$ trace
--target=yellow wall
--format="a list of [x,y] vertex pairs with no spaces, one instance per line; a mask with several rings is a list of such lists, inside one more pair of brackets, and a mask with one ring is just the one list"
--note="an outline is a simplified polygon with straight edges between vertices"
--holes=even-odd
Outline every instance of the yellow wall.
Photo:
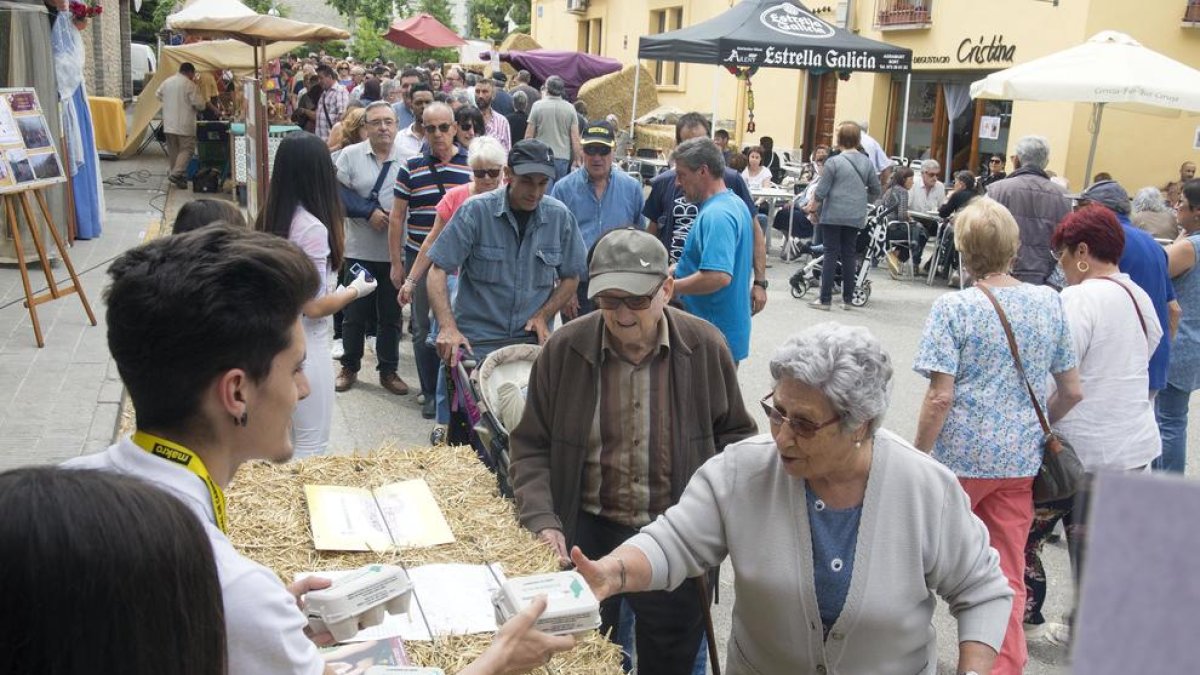
[[[932,25],[929,29],[880,31],[873,26],[877,8],[875,0],[863,0],[858,4],[856,20],[862,36],[913,49],[914,58],[949,56],[950,64],[914,63],[914,72],[979,71],[981,75],[1044,56],[1080,43],[1102,30],[1111,29],[1128,33],[1148,47],[1191,66],[1200,68],[1200,28],[1180,27],[1187,0],[1119,1],[1113,0],[1063,1],[1056,7],[1049,3],[989,1],[985,10],[978,3],[959,0],[932,0]],[[1200,153],[1192,149],[1193,136],[1200,123],[1200,116],[1168,119],[1108,109],[1104,116],[1093,173],[1107,170],[1131,192],[1144,185],[1162,184],[1177,174],[1177,166],[1186,159],[1195,160]],[[1050,168],[1068,178],[1074,191],[1087,184],[1083,175],[1091,139],[1089,130],[1090,104],[1014,102],[1008,154],[1019,137],[1031,134],[1043,135],[1051,142]],[[873,135],[882,139],[888,99],[887,76],[855,74],[838,91],[838,119],[870,117]],[[1004,44],[1016,47],[1013,64],[960,64],[956,54],[963,40],[990,42],[993,35],[1003,36]]]
[[[602,54],[630,64],[636,60],[638,37],[650,34],[650,11],[661,8],[683,6],[683,26],[702,22],[729,9],[732,0],[591,0],[585,14],[567,13],[567,0],[532,0],[532,35],[543,47],[551,49],[578,49],[578,22],[595,18],[603,19]],[[742,140],[745,145],[763,135],[772,135],[779,149],[796,147],[802,130],[799,110],[803,92],[804,73],[798,70],[762,69],[754,78],[756,131]],[[739,110],[741,84],[722,67],[703,64],[680,64],[680,87],[660,87],[659,93],[660,104],[688,111],[711,113],[714,99],[714,74],[717,78],[718,117],[736,140],[745,132],[744,110]],[[639,103],[638,116],[648,111],[644,105]],[[645,65],[653,72],[655,62],[646,60]]]

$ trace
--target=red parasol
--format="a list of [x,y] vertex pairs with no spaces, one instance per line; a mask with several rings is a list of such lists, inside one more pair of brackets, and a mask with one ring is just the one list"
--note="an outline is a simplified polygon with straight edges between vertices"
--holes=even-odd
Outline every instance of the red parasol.
[[434,17],[428,14],[418,14],[395,22],[390,27],[384,38],[402,47],[417,50],[423,50],[448,47],[457,47],[467,43],[453,31],[441,23]]

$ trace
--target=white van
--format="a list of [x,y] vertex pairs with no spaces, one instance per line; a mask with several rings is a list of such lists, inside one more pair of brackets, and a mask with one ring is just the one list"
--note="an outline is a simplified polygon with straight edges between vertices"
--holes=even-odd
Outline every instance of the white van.
[[131,64],[130,71],[134,95],[140,94],[144,86],[152,77],[157,68],[157,61],[154,48],[148,45],[139,43],[130,43]]

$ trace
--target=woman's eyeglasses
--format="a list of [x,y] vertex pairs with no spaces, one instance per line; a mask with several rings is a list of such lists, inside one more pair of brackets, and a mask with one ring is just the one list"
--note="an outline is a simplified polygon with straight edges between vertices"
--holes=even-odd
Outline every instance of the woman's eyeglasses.
[[494,179],[499,177],[502,172],[502,169],[473,169],[473,174],[475,178],[489,178]]
[[470,132],[474,130],[473,124],[469,122],[459,123],[459,131]]
[[453,125],[449,123],[442,123],[438,125],[427,124],[423,126],[424,129],[427,134],[433,134],[434,132],[449,133]]
[[616,297],[610,296],[598,295],[593,298],[595,303],[601,310],[617,310],[622,304],[631,310],[639,311],[647,309],[653,301],[662,287],[661,283],[649,295],[643,296]]
[[773,391],[760,400],[760,404],[772,425],[778,427],[786,424],[797,437],[812,438],[820,430],[840,421],[841,417],[836,415],[831,419],[821,423],[817,423],[801,418],[789,418],[767,402],[773,397]]

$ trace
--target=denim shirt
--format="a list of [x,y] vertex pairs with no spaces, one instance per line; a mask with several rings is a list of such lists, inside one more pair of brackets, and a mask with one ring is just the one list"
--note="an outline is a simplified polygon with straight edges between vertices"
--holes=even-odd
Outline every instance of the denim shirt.
[[556,280],[581,277],[586,269],[586,252],[575,217],[562,202],[549,196],[544,196],[529,221],[524,239],[520,237],[518,225],[507,201],[507,188],[470,197],[458,210],[429,252],[432,263],[444,270],[460,269],[458,292],[453,309],[459,330],[473,343],[500,343],[529,338],[525,324],[551,296]]
[[597,199],[594,187],[585,168],[580,168],[554,184],[551,195],[564,203],[577,218],[584,243],[589,250],[602,235],[613,229],[632,226],[643,230],[642,212],[644,204],[644,195],[640,183],[614,166],[610,170],[608,183],[601,198]]

